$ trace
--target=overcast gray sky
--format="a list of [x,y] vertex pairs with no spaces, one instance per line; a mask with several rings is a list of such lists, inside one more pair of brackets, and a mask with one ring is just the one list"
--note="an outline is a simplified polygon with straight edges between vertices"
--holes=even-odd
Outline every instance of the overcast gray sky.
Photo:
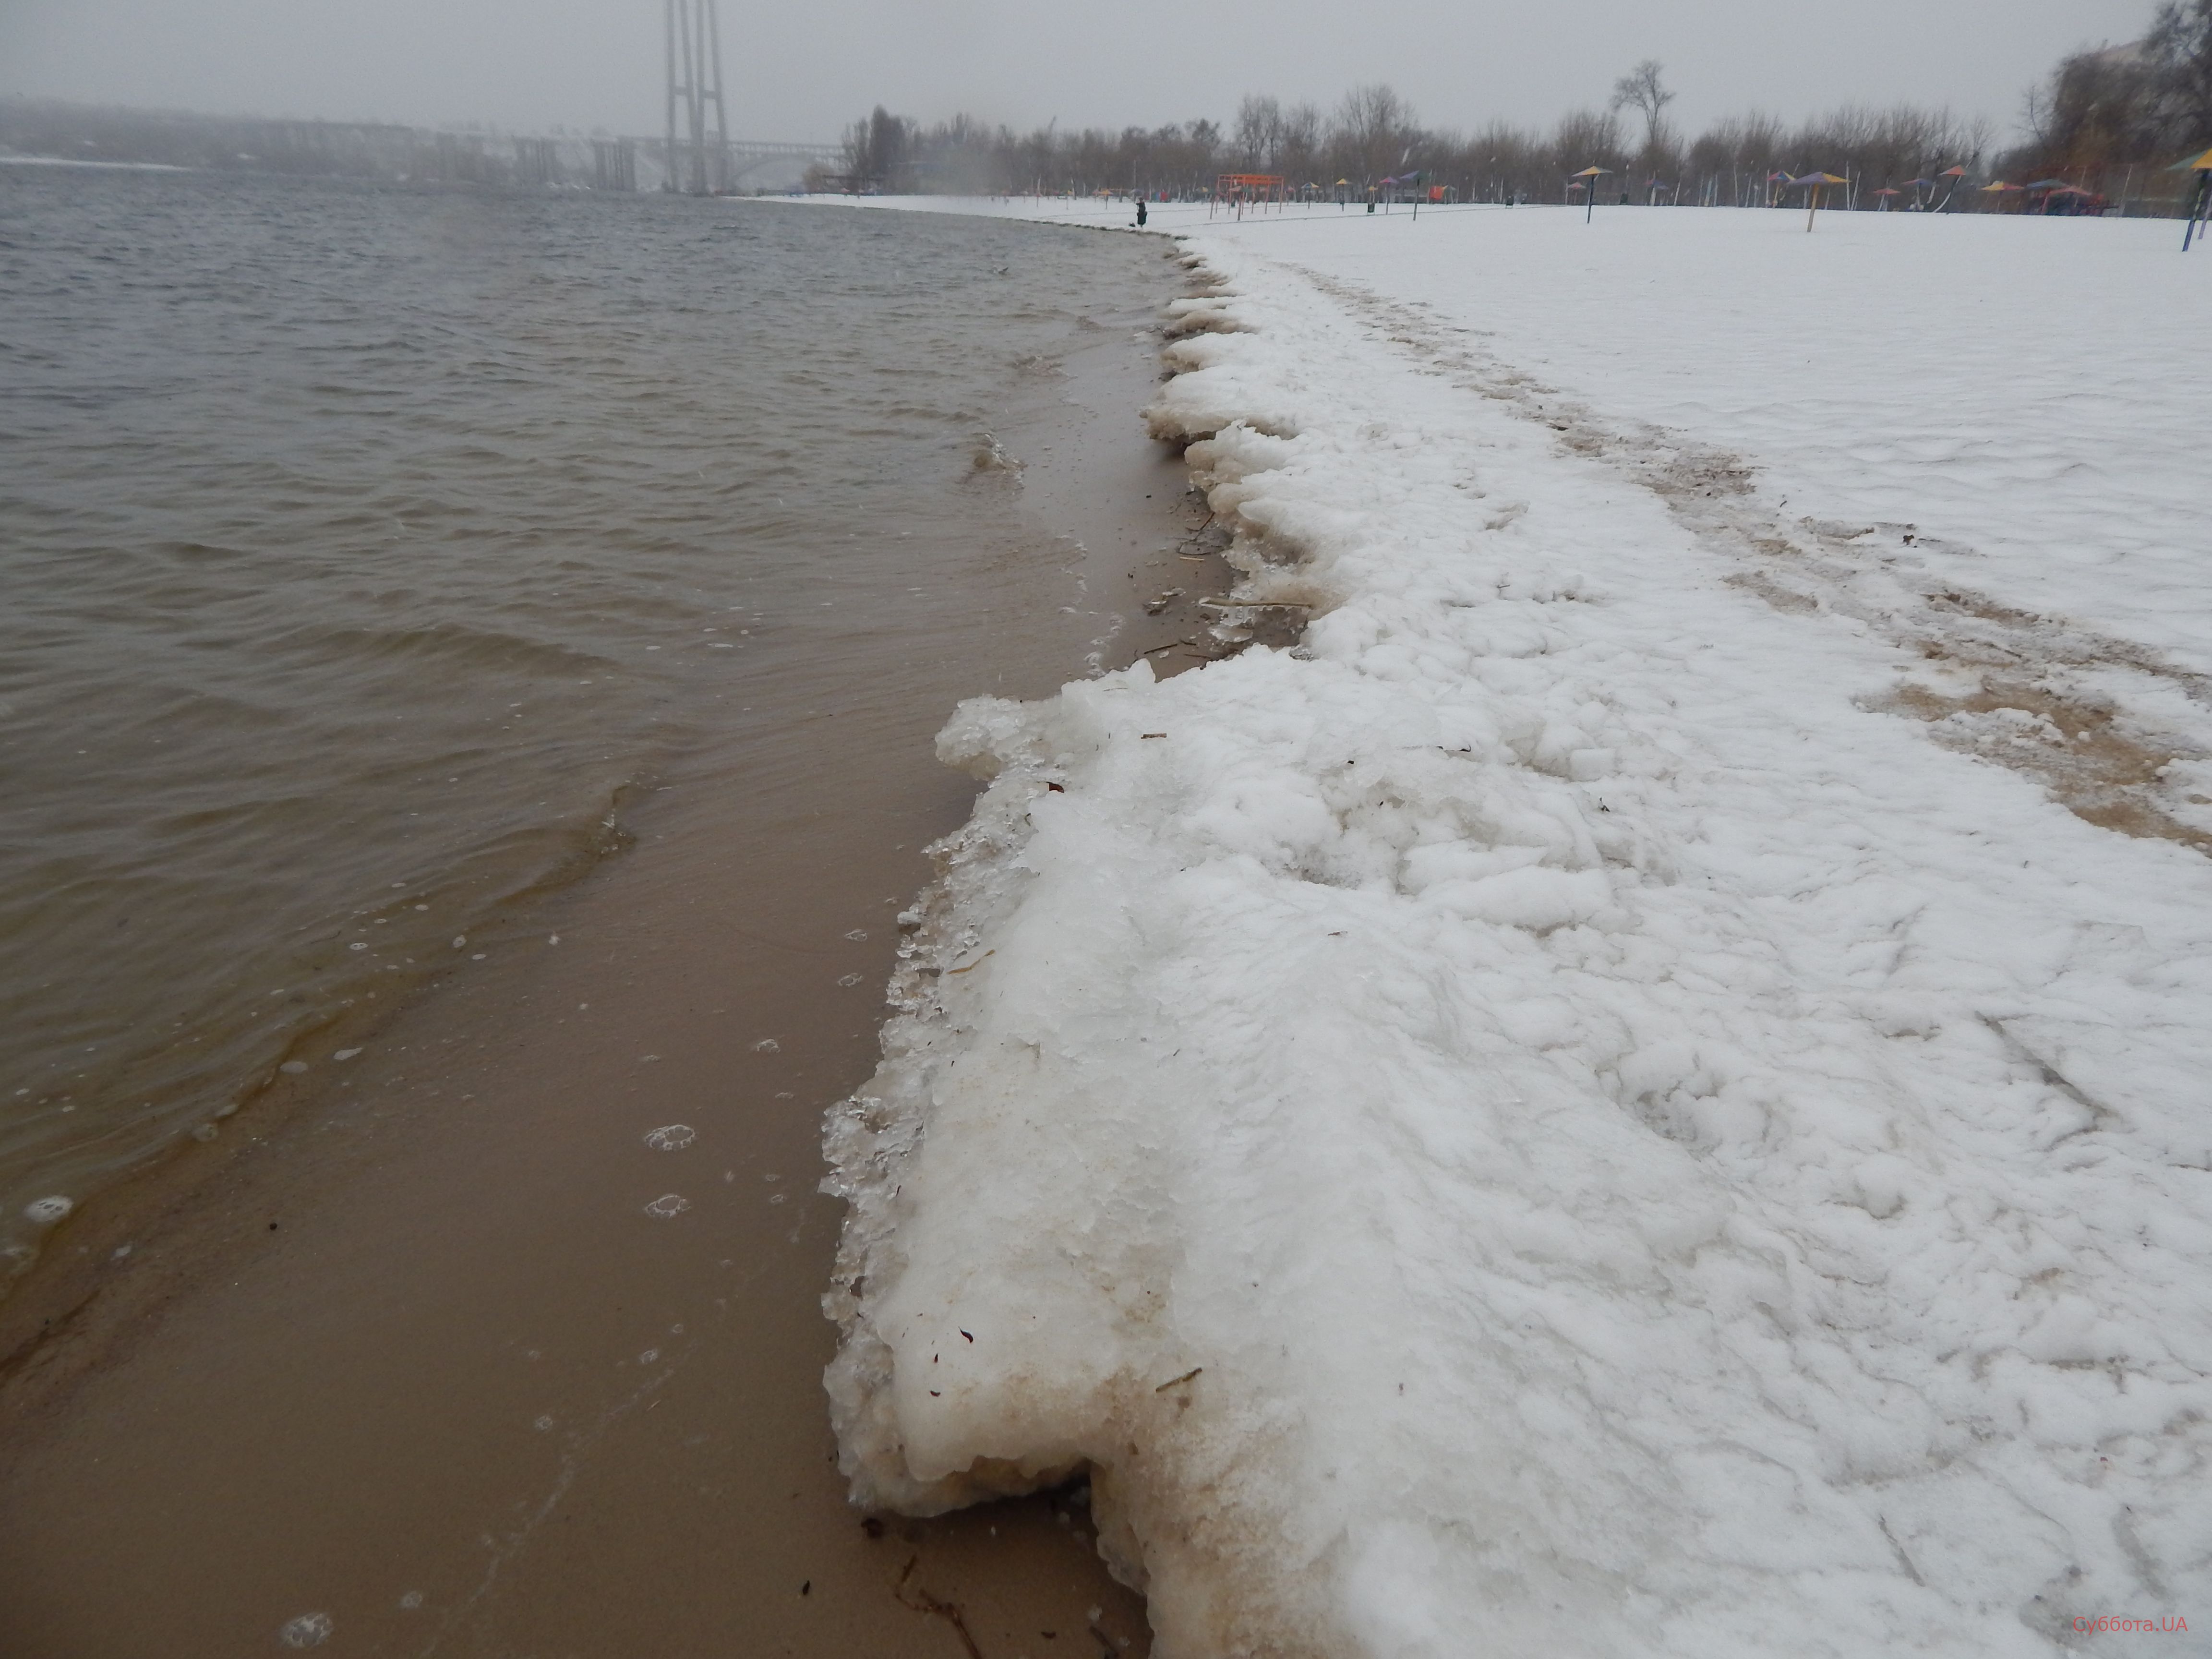
[[[930,120],[961,111],[1020,125],[1152,125],[1206,115],[1225,121],[1248,91],[1329,103],[1351,83],[1389,81],[1431,125],[1469,126],[1495,116],[1541,125],[1571,106],[1603,102],[1614,77],[1647,55],[1664,61],[1683,125],[1759,106],[1790,118],[1848,101],[1942,103],[2012,124],[2024,88],[2068,50],[2140,35],[2154,0],[1289,0],[1212,7],[1183,0],[817,0],[784,6],[721,0],[732,133],[760,138],[828,139],[875,102]],[[223,112],[438,123],[473,119],[527,131],[560,125],[651,133],[660,125],[660,0],[0,0],[0,93]]]

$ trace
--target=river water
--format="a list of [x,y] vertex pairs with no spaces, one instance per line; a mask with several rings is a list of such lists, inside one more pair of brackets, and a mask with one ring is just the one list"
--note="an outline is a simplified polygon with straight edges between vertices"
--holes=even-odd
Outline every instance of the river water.
[[1141,1659],[1144,1607],[1098,1560],[1080,1484],[925,1522],[852,1512],[820,1383],[836,1336],[821,1311],[842,1206],[817,1188],[822,1110],[869,1077],[899,923],[975,787],[934,762],[931,737],[961,697],[1047,696],[1068,678],[1144,658],[1169,672],[1212,654],[1202,599],[1231,579],[1202,499],[1139,418],[1158,379],[1160,311],[1182,275],[1158,239],[785,204],[435,192],[317,181],[0,169],[0,1223],[21,1272],[0,1307],[0,1651],[229,1656],[328,1631],[331,1650],[423,1655],[748,1650],[817,1656],[1086,1643]]
[[704,752],[740,787],[786,788],[836,750],[839,709],[924,696],[945,629],[1024,544],[994,428],[1073,346],[1152,313],[1164,291],[1158,245],[971,220],[664,198],[466,195],[319,180],[0,167],[0,1255],[18,1273],[53,1234],[52,1217],[187,1137],[221,1134],[226,1115],[294,1069],[342,1066],[347,1032],[522,944],[516,916],[621,847],[637,803]]

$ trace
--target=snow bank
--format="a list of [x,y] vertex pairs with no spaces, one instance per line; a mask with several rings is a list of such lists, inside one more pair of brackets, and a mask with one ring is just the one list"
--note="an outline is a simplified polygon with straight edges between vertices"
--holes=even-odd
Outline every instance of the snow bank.
[[2207,398],[2197,376],[2179,370],[2173,343],[2212,325],[2212,293],[2175,222],[1993,215],[1825,214],[1808,236],[1802,212],[1626,210],[1603,213],[1586,229],[1559,214],[1518,210],[1392,217],[1395,247],[1326,219],[1291,228],[1303,265],[1448,314],[1499,358],[1615,417],[1688,431],[1768,471],[1796,516],[1916,524],[1928,559],[1948,579],[2154,646],[2198,672],[2212,672],[2212,583],[2208,585],[2201,453]]
[[2212,1116],[2204,1110],[2212,867],[2187,846],[2093,827],[2020,772],[1948,750],[1881,704],[1913,664],[1884,630],[1832,608],[1777,606],[1680,505],[1486,382],[1393,342],[1391,325],[1258,248],[1258,235],[1202,245],[1226,292],[1176,344],[1155,426],[1183,436],[1256,595],[1312,607],[1307,638],[1158,684],[1142,664],[1033,704],[965,704],[939,750],[990,781],[914,921],[878,1077],[830,1121],[831,1187],[853,1204],[831,1307],[845,1338],[828,1381],[857,1499],[926,1513],[1091,1466],[1103,1547],[1150,1598],[1162,1655],[2044,1653],[2086,1645],[2073,1621],[2117,1614],[2211,1618]]

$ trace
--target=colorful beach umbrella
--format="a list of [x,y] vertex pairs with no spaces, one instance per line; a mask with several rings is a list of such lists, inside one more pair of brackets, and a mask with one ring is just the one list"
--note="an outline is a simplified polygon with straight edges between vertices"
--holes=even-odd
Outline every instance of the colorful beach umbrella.
[[1809,190],[1807,228],[1808,234],[1812,230],[1821,190],[1829,185],[1848,185],[1848,179],[1826,172],[1813,172],[1801,177],[1789,179],[1788,183],[1790,188],[1804,187]]
[[1587,198],[1586,214],[1586,223],[1589,222],[1594,211],[1595,181],[1599,177],[1610,176],[1611,169],[1593,166],[1571,175],[1571,179],[1583,179],[1585,183]]
[[1958,190],[1962,187],[1966,171],[1963,165],[1957,165],[1938,173],[1929,181],[1931,190],[1936,185],[1948,181],[1950,185],[1941,202],[1932,204],[1934,210],[1948,210]]
[[2209,194],[2212,196],[2212,149],[2176,167],[2172,171],[2192,171],[2197,176],[2196,191],[2189,209],[2187,227],[2185,233],[2184,252],[2189,251],[2194,238],[2194,232],[2203,214]]

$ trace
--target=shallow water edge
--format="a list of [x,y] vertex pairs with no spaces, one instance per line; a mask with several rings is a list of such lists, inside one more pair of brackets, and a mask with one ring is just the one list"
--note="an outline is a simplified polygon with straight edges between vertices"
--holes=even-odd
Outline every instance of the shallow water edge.
[[[625,819],[632,846],[580,883],[517,907],[510,949],[375,1029],[354,1060],[294,1079],[150,1179],[93,1200],[0,1319],[20,1358],[0,1392],[9,1451],[0,1483],[0,1629],[14,1652],[233,1653],[318,1612],[361,1651],[498,1651],[548,1643],[688,1651],[743,1630],[765,1650],[827,1654],[950,1641],[945,1606],[987,1644],[1099,1632],[1115,1652],[1143,1652],[1142,1607],[1105,1578],[1072,1494],[921,1523],[860,1524],[835,1474],[818,1378],[834,1334],[818,1311],[838,1215],[812,1188],[819,1109],[866,1075],[898,913],[926,877],[919,849],[964,817],[972,787],[935,765],[927,744],[943,708],[823,696],[814,702],[815,765],[760,783],[709,745],[671,764]],[[1196,543],[1181,467],[1144,437],[1136,416],[1156,374],[1151,309],[1037,380],[1035,398],[997,436],[1024,470],[1013,509],[1024,527],[903,649],[959,691],[1042,696],[1093,655],[1111,664],[1188,636],[1194,612],[1141,603],[1179,586],[1184,607],[1230,577]],[[126,1571],[137,1588],[123,1607],[108,1592]]]

